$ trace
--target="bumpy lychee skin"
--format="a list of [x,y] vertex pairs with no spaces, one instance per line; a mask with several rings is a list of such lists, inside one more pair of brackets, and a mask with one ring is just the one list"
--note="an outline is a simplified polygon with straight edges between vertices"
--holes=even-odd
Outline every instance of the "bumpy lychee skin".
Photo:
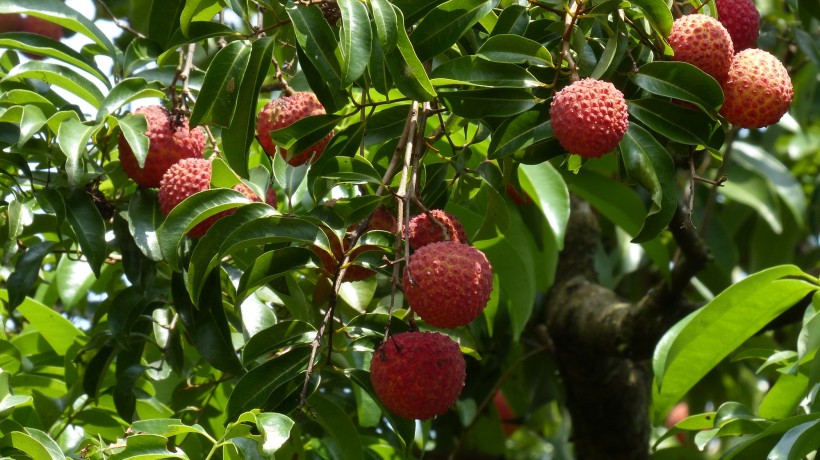
[[413,217],[409,222],[408,231],[409,244],[415,250],[432,243],[446,241],[452,241],[465,244],[468,243],[465,230],[463,225],[455,216],[442,210],[431,210],[429,213],[445,226],[446,231],[429,217],[426,213],[422,213]]
[[[211,173],[211,162],[202,158],[189,158],[181,160],[169,168],[162,177],[158,195],[161,212],[167,216],[174,207],[193,194],[210,189]],[[215,215],[200,223],[190,230],[188,235],[194,237],[202,237],[220,216]]]
[[423,320],[432,326],[451,329],[468,324],[480,314],[487,304],[492,288],[492,268],[484,253],[470,245],[448,241],[426,245],[413,253],[404,271],[402,288],[409,305]]
[[715,78],[718,82],[723,82],[729,69],[734,51],[732,40],[726,28],[717,20],[704,14],[691,14],[679,18],[675,20],[667,40],[674,53],[674,60],[690,63]]
[[551,124],[556,138],[567,151],[588,158],[599,157],[613,150],[624,136],[629,125],[627,107],[623,94],[615,86],[608,82],[587,78],[575,82],[556,93],[550,107]]
[[[257,119],[257,133],[260,144],[268,155],[275,155],[277,149],[270,136],[270,131],[282,129],[303,118],[327,113],[324,108],[313,93],[307,92],[296,92],[291,95],[272,100],[259,112]],[[288,160],[288,151],[284,149],[279,149],[280,154],[293,166],[298,166],[315,159],[321,155],[334,133],[330,132],[327,136],[304,151],[294,155]]]
[[205,136],[203,130],[198,127],[190,131],[187,118],[172,116],[168,110],[161,106],[149,106],[139,108],[134,112],[144,114],[148,125],[148,130],[145,134],[149,139],[149,150],[145,159],[144,168],[140,168],[133,151],[121,132],[118,141],[121,166],[128,176],[144,188],[158,187],[163,176],[168,169],[180,160],[186,158],[201,158],[205,147]]
[[464,385],[466,376],[466,363],[457,343],[445,335],[434,332],[406,332],[391,336],[374,351],[370,369],[371,381],[377,396],[388,409],[403,418],[425,420],[445,413],[457,399]]
[[723,85],[725,100],[720,112],[729,122],[738,127],[751,129],[764,127],[776,123],[788,110],[793,98],[793,86],[787,70],[777,58],[768,52],[758,49],[747,49],[735,55],[727,79]]
[[753,0],[716,0],[715,3],[719,20],[726,29],[731,37],[733,43],[735,54],[749,48],[755,48],[758,40],[760,27],[760,13],[756,8]]

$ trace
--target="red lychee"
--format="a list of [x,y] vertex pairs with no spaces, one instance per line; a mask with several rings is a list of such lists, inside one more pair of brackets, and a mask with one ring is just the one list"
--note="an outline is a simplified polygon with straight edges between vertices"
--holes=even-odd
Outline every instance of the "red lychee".
[[463,225],[454,215],[442,210],[431,210],[430,214],[445,227],[443,229],[442,226],[430,219],[427,213],[422,213],[413,217],[409,222],[408,231],[408,235],[410,246],[415,250],[432,243],[446,241],[451,241],[464,244],[468,243],[466,233]]
[[788,110],[793,98],[793,86],[788,72],[779,60],[768,52],[758,49],[747,49],[735,55],[726,80],[722,86],[725,100],[720,112],[729,122],[738,127],[751,129],[764,127],[776,123]]
[[[58,41],[62,39],[63,35],[63,31],[62,26],[34,16],[26,16],[20,20],[20,31],[36,34],[51,38]],[[28,52],[23,53],[31,59],[40,60],[44,57]]]
[[128,176],[140,185],[147,188],[160,186],[160,182],[164,174],[169,168],[180,160],[186,158],[201,158],[205,147],[205,138],[204,131],[198,127],[190,131],[187,118],[174,116],[164,107],[156,105],[138,108],[135,112],[145,115],[149,130],[144,134],[149,138],[149,149],[144,164],[144,168],[140,168],[133,151],[121,132],[118,141],[121,166]]
[[720,82],[725,80],[734,52],[732,40],[726,28],[717,20],[704,14],[693,14],[683,16],[675,20],[667,40],[674,53],[675,60],[689,63],[697,67]]
[[457,343],[444,334],[432,332],[406,332],[391,336],[374,351],[370,369],[372,385],[378,397],[387,408],[402,418],[425,420],[445,413],[457,399],[464,385],[466,376],[466,363]]
[[21,31],[22,29],[23,17],[18,14],[0,14],[0,33]]
[[551,124],[556,138],[567,151],[588,158],[599,157],[613,150],[624,136],[629,125],[627,107],[623,94],[615,86],[608,82],[586,78],[575,82],[556,93],[550,107]]
[[[275,155],[277,148],[270,136],[270,131],[282,129],[303,118],[327,113],[324,108],[313,93],[307,92],[295,92],[295,93],[270,101],[259,113],[257,119],[257,133],[260,144],[268,155]],[[280,154],[294,167],[316,159],[321,155],[334,133],[330,132],[327,136],[299,154],[295,154],[292,158],[288,158],[288,150],[279,148]]]
[[453,328],[467,324],[476,318],[486,306],[490,296],[493,278],[492,267],[483,252],[469,245],[451,241],[428,244],[413,252],[404,271],[402,288],[409,305],[424,321],[433,326],[443,328]]
[[505,437],[509,438],[521,425],[521,423],[517,421],[517,417],[508,402],[504,394],[500,389],[494,395],[493,402],[497,410],[501,422]]
[[[212,167],[210,161],[202,158],[187,158],[181,160],[169,168],[163,176],[158,195],[161,212],[167,216],[174,207],[193,194],[210,189]],[[208,218],[198,224],[188,232],[189,236],[198,238],[203,236],[217,220],[235,212],[235,208],[219,213]],[[262,201],[245,183],[239,183],[232,188],[241,193],[250,200],[256,202]],[[267,201],[270,205],[275,207],[275,193],[273,202]]]
[[760,13],[756,8],[753,0],[715,0],[715,3],[720,23],[725,27],[731,37],[735,53],[742,51],[749,48],[755,48],[759,36],[760,22]]

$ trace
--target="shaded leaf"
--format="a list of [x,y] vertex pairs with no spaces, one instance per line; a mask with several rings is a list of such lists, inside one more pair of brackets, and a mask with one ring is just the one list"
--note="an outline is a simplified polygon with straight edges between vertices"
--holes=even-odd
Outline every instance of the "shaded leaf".
[[209,66],[199,94],[190,117],[189,123],[191,128],[203,124],[213,124],[224,127],[230,126],[238,101],[238,92],[249,63],[251,55],[251,46],[241,41],[234,41],[217,52]]

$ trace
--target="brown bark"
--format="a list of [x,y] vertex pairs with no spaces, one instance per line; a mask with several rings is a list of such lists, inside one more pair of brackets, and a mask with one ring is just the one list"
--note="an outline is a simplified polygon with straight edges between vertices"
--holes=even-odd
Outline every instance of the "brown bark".
[[600,231],[596,217],[587,203],[573,198],[572,208],[564,249],[560,258],[555,283],[547,299],[546,324],[555,348],[555,355],[566,390],[566,403],[571,416],[576,453],[579,460],[617,459],[640,460],[649,458],[649,437],[651,426],[649,418],[650,390],[652,375],[649,359],[656,343],[668,328],[695,307],[681,299],[681,293],[695,273],[705,266],[709,257],[706,248],[694,232],[683,227],[684,215],[678,210],[669,227],[685,258],[674,267],[670,276],[634,304],[622,300],[613,291],[598,285],[594,267],[594,251],[600,239]]

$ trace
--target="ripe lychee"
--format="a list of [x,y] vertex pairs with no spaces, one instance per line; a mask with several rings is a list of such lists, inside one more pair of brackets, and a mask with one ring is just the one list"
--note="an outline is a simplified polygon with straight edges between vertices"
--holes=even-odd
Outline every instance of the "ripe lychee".
[[717,20],[704,14],[692,14],[683,16],[675,20],[667,40],[674,53],[674,59],[694,65],[720,82],[725,80],[734,52],[732,40],[726,28]]
[[480,314],[487,304],[492,288],[493,275],[491,266],[483,252],[469,245],[451,241],[428,244],[413,252],[404,271],[402,288],[409,305],[424,321],[433,326],[443,328],[453,328],[468,324]]
[[731,37],[733,44],[735,53],[742,51],[749,48],[755,48],[759,36],[760,22],[760,13],[756,8],[753,0],[715,0],[715,3],[720,23],[725,27]]
[[444,334],[433,332],[405,332],[391,336],[375,350],[371,362],[370,371],[371,381],[376,394],[385,406],[397,415],[406,419],[416,419],[425,420],[445,413],[457,399],[464,385],[466,376],[466,363],[457,343]]
[[[161,212],[167,216],[174,207],[193,194],[210,189],[212,167],[210,161],[202,158],[186,158],[171,166],[163,176],[158,195]],[[233,213],[236,209],[231,209],[212,216],[201,222],[187,233],[192,237],[202,237],[215,222],[225,216]],[[241,183],[232,188],[241,193],[252,201],[258,202],[262,200],[246,185]],[[268,204],[275,207],[275,192],[271,201],[271,194],[269,189],[267,200]]]
[[788,110],[793,98],[793,86],[788,72],[779,60],[768,52],[758,49],[747,49],[735,55],[726,80],[722,86],[725,99],[720,112],[729,122],[738,127],[751,129],[764,127],[776,123]]
[[[257,119],[257,130],[259,142],[268,155],[275,155],[277,148],[270,136],[270,131],[282,129],[303,118],[327,113],[324,108],[313,93],[307,92],[295,92],[295,93],[270,101],[259,113]],[[332,136],[333,131],[325,137],[304,151],[288,158],[288,150],[280,148],[280,154],[294,167],[316,159],[321,155]]]
[[22,30],[23,17],[18,14],[0,14],[0,33],[11,32],[16,32]]
[[144,134],[149,138],[149,149],[144,164],[144,168],[140,168],[133,151],[121,132],[118,141],[121,166],[128,176],[143,187],[158,187],[164,174],[169,168],[180,160],[186,158],[201,158],[205,147],[205,138],[204,131],[198,127],[190,131],[187,118],[180,116],[175,116],[162,106],[155,105],[138,108],[135,112],[145,115],[149,130]]
[[446,241],[451,241],[464,244],[468,243],[466,233],[463,225],[454,215],[442,210],[431,210],[430,213],[444,227],[433,221],[427,213],[422,213],[415,216],[410,220],[408,228],[408,237],[410,246],[415,250],[432,243]]
[[63,36],[63,30],[60,25],[34,16],[26,16],[22,21],[21,31],[37,34],[48,37],[59,41]]
[[567,151],[588,158],[599,157],[613,150],[622,139],[629,125],[627,106],[623,94],[615,86],[608,82],[586,78],[575,82],[555,94],[550,107],[551,124],[556,138]]

